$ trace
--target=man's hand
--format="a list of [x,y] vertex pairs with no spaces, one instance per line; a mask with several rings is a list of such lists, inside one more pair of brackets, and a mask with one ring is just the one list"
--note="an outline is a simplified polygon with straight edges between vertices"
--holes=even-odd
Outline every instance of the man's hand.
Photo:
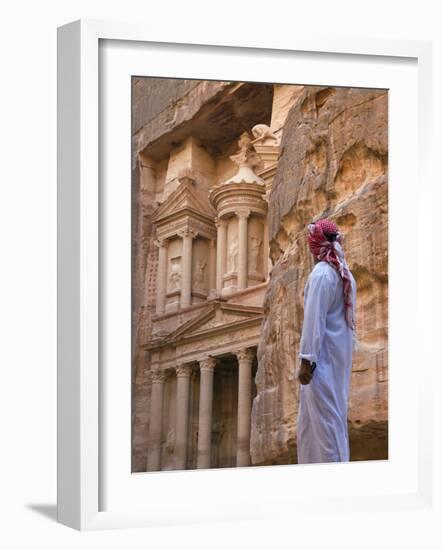
[[301,359],[301,365],[298,377],[299,380],[302,385],[306,385],[309,384],[312,378],[311,366],[309,361],[305,359]]

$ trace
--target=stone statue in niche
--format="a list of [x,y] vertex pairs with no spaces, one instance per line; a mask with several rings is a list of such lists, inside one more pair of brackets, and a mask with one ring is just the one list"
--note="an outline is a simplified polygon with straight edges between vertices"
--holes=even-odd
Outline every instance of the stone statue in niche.
[[174,290],[172,289],[180,288],[181,278],[181,267],[180,258],[173,258],[171,261],[171,269],[169,279],[169,290]]
[[238,245],[237,240],[233,239],[230,245],[229,250],[229,256],[228,260],[229,262],[228,267],[228,271],[231,272],[235,272],[237,268],[237,267]]
[[204,273],[207,263],[208,262],[202,261],[204,260],[198,259],[196,265],[194,275],[194,279],[193,281],[196,287],[202,287],[204,282]]
[[251,236],[249,243],[249,256],[248,260],[250,271],[254,271],[257,272],[261,271],[259,267],[261,265],[260,263],[262,240],[255,236]]

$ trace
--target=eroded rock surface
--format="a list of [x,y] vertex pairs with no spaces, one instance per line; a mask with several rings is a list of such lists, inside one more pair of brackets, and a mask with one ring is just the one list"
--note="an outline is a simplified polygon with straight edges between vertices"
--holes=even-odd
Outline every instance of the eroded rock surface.
[[270,196],[269,215],[271,254],[274,264],[265,299],[265,319],[258,351],[257,395],[253,402],[251,448],[253,464],[293,463],[296,459],[296,415],[298,407],[298,384],[295,380],[299,341],[303,317],[303,293],[305,282],[313,264],[305,242],[305,227],[314,218],[328,216],[335,220],[345,235],[344,246],[348,262],[357,282],[357,332],[361,349],[355,354],[351,383],[349,422],[351,446],[351,459],[387,458],[387,330],[388,324],[387,301],[387,217],[388,213],[387,168],[388,137],[387,132],[387,92],[382,90],[306,87],[289,113],[283,131],[279,163]]

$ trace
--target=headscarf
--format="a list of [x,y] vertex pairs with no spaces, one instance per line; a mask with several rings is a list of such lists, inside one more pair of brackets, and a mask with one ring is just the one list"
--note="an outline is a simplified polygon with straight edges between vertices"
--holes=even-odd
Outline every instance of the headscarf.
[[332,221],[328,219],[322,219],[308,225],[308,244],[312,253],[318,260],[327,262],[337,271],[343,282],[343,293],[345,308],[345,318],[349,327],[354,330],[355,326],[354,319],[354,310],[352,296],[351,275],[345,258],[343,249],[341,245],[343,237],[336,224]]

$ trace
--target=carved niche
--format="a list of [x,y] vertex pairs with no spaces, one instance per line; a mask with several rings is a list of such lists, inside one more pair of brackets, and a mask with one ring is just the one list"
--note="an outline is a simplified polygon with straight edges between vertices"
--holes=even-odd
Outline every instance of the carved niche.
[[234,238],[231,242],[229,248],[228,268],[228,272],[233,273],[237,271],[238,246],[238,242],[236,238]]
[[249,238],[248,247],[248,252],[249,256],[248,259],[248,263],[250,271],[257,273],[262,271],[261,267],[262,265],[262,246],[263,240],[253,235]]
[[172,291],[175,290],[180,289],[181,283],[181,257],[176,257],[171,259],[170,273],[168,283],[168,291]]

